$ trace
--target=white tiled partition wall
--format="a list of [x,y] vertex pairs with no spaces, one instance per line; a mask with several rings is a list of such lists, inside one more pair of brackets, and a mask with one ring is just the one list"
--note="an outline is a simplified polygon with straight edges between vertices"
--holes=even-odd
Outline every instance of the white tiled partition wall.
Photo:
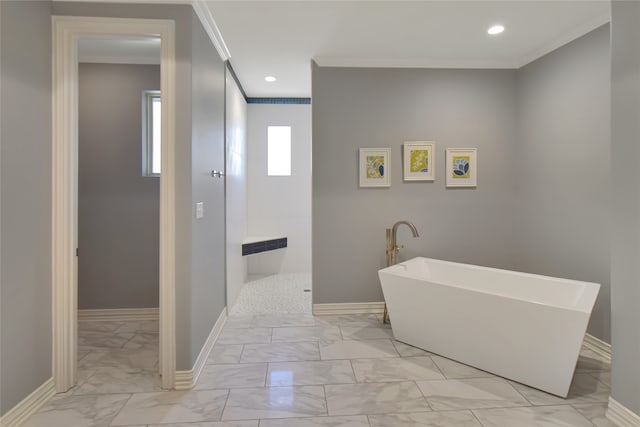
[[227,70],[226,81],[226,176],[225,180],[226,188],[226,230],[227,290],[227,307],[233,307],[243,285],[246,281],[247,269],[246,257],[242,257],[242,243],[247,234],[247,183],[247,104],[241,91],[231,73]]
[[[248,104],[247,162],[248,192],[248,236],[261,236],[287,237],[289,247],[271,252],[248,256],[248,276],[261,276],[278,273],[311,273],[311,104]],[[267,126],[291,126],[291,176],[267,176]]]

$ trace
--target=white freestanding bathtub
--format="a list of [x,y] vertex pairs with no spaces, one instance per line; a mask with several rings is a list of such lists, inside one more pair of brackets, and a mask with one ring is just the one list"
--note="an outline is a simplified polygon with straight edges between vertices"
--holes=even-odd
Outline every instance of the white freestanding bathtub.
[[378,271],[395,338],[400,341],[562,397],[567,396],[587,326],[600,286],[595,283],[582,282],[423,258],[415,258]]

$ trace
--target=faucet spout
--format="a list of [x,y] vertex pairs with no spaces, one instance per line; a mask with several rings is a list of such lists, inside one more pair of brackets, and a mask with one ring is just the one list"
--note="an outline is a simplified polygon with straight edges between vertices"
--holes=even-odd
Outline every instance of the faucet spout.
[[386,230],[387,234],[387,247],[386,251],[387,257],[387,266],[394,265],[396,262],[396,256],[399,251],[401,247],[397,245],[397,230],[400,225],[405,225],[410,228],[411,231],[414,238],[420,237],[418,231],[414,224],[408,221],[403,220],[395,223],[392,228]]
[[409,227],[411,231],[414,238],[420,237],[417,229],[414,224],[408,221],[404,221],[399,221],[394,224],[392,229],[392,233],[394,237],[394,239],[397,234],[397,230],[399,226],[404,224],[405,225]]

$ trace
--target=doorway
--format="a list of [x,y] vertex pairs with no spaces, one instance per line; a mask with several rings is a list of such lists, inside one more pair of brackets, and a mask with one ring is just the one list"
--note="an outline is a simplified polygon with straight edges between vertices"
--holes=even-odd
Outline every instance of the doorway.
[[161,386],[166,389],[173,388],[175,380],[175,164],[174,154],[175,138],[175,80],[174,21],[107,18],[68,17],[56,16],[53,20],[53,76],[54,82],[53,105],[53,125],[52,206],[53,228],[52,240],[53,300],[53,374],[57,393],[67,391],[76,384],[78,339],[77,321],[78,291],[78,154],[78,52],[79,40],[87,38],[115,39],[158,38],[160,42],[161,133],[162,137],[159,215],[159,358],[158,369],[162,377]]
[[160,377],[158,373],[159,211],[161,128],[160,57],[160,39],[156,37],[142,38],[104,39],[91,37],[79,39],[78,44],[78,270],[78,381],[74,394],[88,393],[156,391],[160,389]]

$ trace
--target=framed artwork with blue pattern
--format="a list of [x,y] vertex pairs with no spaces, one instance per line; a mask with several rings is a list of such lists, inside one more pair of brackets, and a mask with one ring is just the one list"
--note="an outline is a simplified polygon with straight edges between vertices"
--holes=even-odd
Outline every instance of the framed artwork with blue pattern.
[[477,187],[477,148],[451,148],[446,150],[446,187]]
[[434,181],[435,177],[435,143],[430,141],[412,141],[403,143],[403,162],[404,172],[403,177],[404,181]]
[[359,148],[359,187],[390,187],[390,148]]

